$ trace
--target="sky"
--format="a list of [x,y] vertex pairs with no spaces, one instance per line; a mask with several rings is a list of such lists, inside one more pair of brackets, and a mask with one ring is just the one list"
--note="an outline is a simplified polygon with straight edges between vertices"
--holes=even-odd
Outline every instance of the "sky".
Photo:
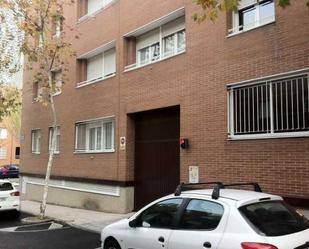
[[5,17],[0,19],[0,60],[9,56],[13,61],[12,65],[5,68],[1,68],[0,73],[0,80],[6,84],[12,84],[21,87],[22,85],[22,68],[17,74],[11,75],[10,71],[16,63],[21,64],[22,60],[19,53],[20,48],[22,41],[23,35],[18,29],[17,25],[15,24],[13,14],[6,10],[0,9],[0,15]]

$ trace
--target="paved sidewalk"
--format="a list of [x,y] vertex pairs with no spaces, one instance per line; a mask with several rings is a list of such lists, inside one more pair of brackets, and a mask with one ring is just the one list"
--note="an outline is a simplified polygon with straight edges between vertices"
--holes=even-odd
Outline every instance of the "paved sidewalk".
[[300,211],[303,215],[304,213],[304,217],[305,215],[309,220],[309,209],[302,209],[300,208],[296,210]]
[[[116,214],[100,212],[81,209],[60,206],[52,205],[48,204],[46,210],[46,216],[59,220],[63,221],[72,226],[98,233],[100,233],[102,229],[107,225],[124,218],[130,217],[133,213],[127,214]],[[40,202],[29,201],[23,200],[25,201],[21,201],[21,211],[24,212],[35,215],[39,215],[40,206]]]

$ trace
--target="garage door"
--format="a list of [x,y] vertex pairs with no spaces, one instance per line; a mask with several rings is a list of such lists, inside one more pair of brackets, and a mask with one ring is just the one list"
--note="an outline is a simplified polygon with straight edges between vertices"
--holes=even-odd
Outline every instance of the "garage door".
[[173,192],[179,183],[180,175],[179,145],[180,127],[180,112],[179,107],[169,108],[139,113],[135,115],[135,180],[136,184],[135,191],[135,209],[137,209],[160,197]]

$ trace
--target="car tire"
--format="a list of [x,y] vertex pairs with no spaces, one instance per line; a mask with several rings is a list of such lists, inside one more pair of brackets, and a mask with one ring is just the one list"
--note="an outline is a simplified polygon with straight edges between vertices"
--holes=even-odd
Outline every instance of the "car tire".
[[104,249],[121,249],[121,248],[117,241],[113,239],[110,239],[106,241],[104,245]]
[[13,211],[12,212],[12,216],[16,219],[18,219],[20,216],[20,211],[15,210]]

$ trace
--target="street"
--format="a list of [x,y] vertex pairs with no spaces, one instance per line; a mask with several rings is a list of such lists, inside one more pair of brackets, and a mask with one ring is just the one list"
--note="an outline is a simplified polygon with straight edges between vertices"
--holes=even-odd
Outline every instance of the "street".
[[0,249],[94,249],[100,247],[100,238],[99,234],[89,232],[74,228],[67,225],[63,225],[52,222],[45,223],[37,225],[32,224],[30,225],[21,224],[21,219],[30,215],[23,213],[22,212],[19,218],[14,217],[14,215],[10,213],[0,213]]

